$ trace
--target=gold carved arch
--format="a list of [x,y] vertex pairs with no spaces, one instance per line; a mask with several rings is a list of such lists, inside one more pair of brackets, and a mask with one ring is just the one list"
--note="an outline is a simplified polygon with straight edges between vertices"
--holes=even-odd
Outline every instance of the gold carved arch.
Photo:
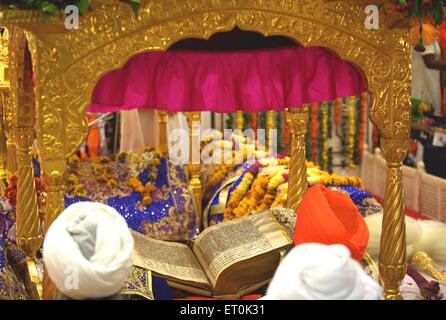
[[197,1],[189,4],[179,0],[156,2],[144,1],[137,21],[130,8],[118,2],[111,1],[98,7],[91,13],[81,18],[79,29],[58,33],[27,33],[33,58],[36,80],[38,120],[38,135],[41,157],[48,160],[65,158],[75,151],[86,137],[87,131],[85,112],[90,102],[95,85],[104,74],[121,67],[133,56],[142,52],[154,50],[163,51],[179,40],[192,37],[208,38],[216,32],[229,31],[237,25],[240,29],[259,32],[266,36],[279,35],[288,37],[305,47],[320,46],[335,52],[341,59],[351,62],[360,69],[367,81],[371,100],[369,112],[370,118],[384,137],[407,137],[410,112],[410,46],[408,30],[381,28],[377,30],[367,30],[364,25],[364,6],[354,0],[328,4],[323,1],[228,1]]

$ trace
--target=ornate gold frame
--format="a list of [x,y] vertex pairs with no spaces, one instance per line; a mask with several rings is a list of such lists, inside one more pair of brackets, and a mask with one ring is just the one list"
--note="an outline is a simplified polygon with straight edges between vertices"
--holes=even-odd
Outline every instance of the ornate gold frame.
[[[319,0],[203,0],[194,1],[168,0],[159,1],[143,0],[137,20],[129,7],[117,1],[104,2],[97,0],[93,2],[93,11],[83,13],[78,30],[64,30],[63,21],[54,21],[49,25],[41,24],[37,13],[5,11],[0,17],[0,23],[24,31],[31,52],[35,82],[35,90],[37,138],[43,178],[48,188],[47,210],[44,231],[64,208],[63,185],[67,169],[66,160],[86,138],[87,132],[86,109],[90,103],[93,90],[99,79],[108,72],[123,66],[127,60],[138,53],[153,50],[163,51],[180,39],[194,37],[207,39],[216,32],[228,31],[237,26],[242,30],[256,31],[266,36],[279,35],[289,37],[304,47],[321,46],[334,52],[341,58],[354,64],[362,73],[367,81],[370,98],[369,116],[381,135],[381,145],[388,167],[380,261],[379,266],[386,299],[401,299],[399,284],[406,272],[405,231],[401,171],[401,166],[408,150],[410,127],[411,41],[408,27],[398,28],[389,28],[395,19],[394,15],[380,16],[380,27],[376,30],[365,29],[364,23],[366,16],[364,12],[365,2],[354,0],[327,1]],[[292,159],[291,179],[303,179],[305,161],[298,161],[304,154],[301,147],[303,133],[300,129],[306,117],[301,113],[290,110],[290,125],[294,140],[292,154],[297,155],[299,159]],[[289,205],[297,209],[303,194],[303,183],[299,193]],[[28,227],[30,233],[23,239],[35,239],[37,230],[34,224]],[[52,297],[49,283],[43,284],[47,299]],[[32,224],[37,223],[33,209],[28,211]],[[21,149],[26,153],[28,145],[24,138]],[[28,157],[19,161],[19,169],[27,161]],[[195,189],[200,185],[194,179]],[[197,169],[191,166],[194,176]],[[12,86],[12,97],[16,89]]]

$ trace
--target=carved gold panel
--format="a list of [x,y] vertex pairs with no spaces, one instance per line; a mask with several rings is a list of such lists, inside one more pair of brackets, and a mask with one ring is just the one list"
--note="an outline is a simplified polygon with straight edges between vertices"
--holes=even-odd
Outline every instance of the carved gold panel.
[[273,35],[287,36],[303,46],[321,46],[336,52],[342,59],[352,62],[365,75],[371,97],[370,118],[384,137],[407,137],[409,133],[410,101],[410,66],[411,52],[409,30],[381,28],[377,30],[367,30],[364,25],[365,16],[364,5],[355,1],[339,1],[327,3],[321,0],[287,0],[191,1],[167,0],[163,1],[143,1],[137,21],[129,6],[115,1],[104,2],[92,12],[84,14],[80,20],[79,29],[56,33],[40,33],[29,28],[27,34],[33,58],[36,83],[38,122],[38,138],[42,157],[47,159],[64,158],[76,150],[88,133],[85,111],[90,102],[93,89],[100,78],[109,71],[123,66],[126,61],[138,53],[151,50],[163,51],[176,41],[192,37],[207,38],[217,32],[228,31],[237,26],[241,29],[259,32],[266,36]]

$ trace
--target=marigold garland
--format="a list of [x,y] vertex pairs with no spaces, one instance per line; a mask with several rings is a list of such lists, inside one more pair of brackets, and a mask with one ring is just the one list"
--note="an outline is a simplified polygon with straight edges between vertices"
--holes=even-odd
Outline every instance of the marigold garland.
[[278,169],[274,175],[271,178],[266,188],[266,193],[264,197],[260,206],[256,208],[256,211],[266,210],[266,209],[270,208],[277,196],[277,188],[284,183],[288,182],[289,172],[288,168],[284,168],[282,169]]
[[[141,155],[138,155],[132,159],[135,163],[135,158],[139,162],[139,157],[144,158],[147,163],[142,166],[146,169],[151,165],[154,170],[148,174],[148,181],[144,187],[137,177],[130,177],[128,183],[130,187],[141,195],[142,201],[142,206],[150,206],[152,203],[152,193],[157,189],[154,183],[157,179],[158,173],[157,174],[158,169],[161,164],[162,153],[160,150],[146,147],[147,148],[143,148]],[[148,156],[150,153],[152,157]]]
[[358,94],[357,99],[355,105],[355,136],[354,134],[355,145],[353,155],[353,162],[355,165],[359,165],[359,144],[360,138],[359,134],[361,122],[361,96],[359,95]]
[[[288,184],[289,166],[270,167],[274,163],[262,159],[249,169],[238,186],[232,193],[224,213],[224,221],[236,219],[259,211],[278,206],[286,207]],[[312,162],[307,162],[307,178],[309,186],[319,183],[329,186],[351,186],[363,189],[362,180],[357,176],[344,177],[321,170],[320,166],[316,165]],[[260,168],[268,168],[272,169],[266,171],[273,174],[260,174]]]
[[348,110],[348,153],[349,165],[352,169],[356,167],[354,159],[354,154],[356,145],[355,142],[355,114],[354,103],[355,97],[350,97],[350,102]]
[[257,123],[258,119],[257,112],[252,112],[251,115],[251,128],[253,131],[255,141],[256,139],[257,141]]
[[[309,161],[313,160],[312,157],[312,142],[313,138],[311,136],[312,129],[311,112],[311,105],[309,108],[309,112],[310,118],[308,122],[307,120],[307,130],[305,136],[305,152],[306,160]],[[289,153],[286,155],[288,156],[291,154]],[[288,148],[290,147],[288,144]]]
[[65,183],[65,190],[68,191],[73,191],[75,187],[79,182],[78,176],[76,174],[70,173],[67,178],[67,179]]
[[236,128],[242,130],[243,130],[244,123],[243,112],[241,111],[237,111],[236,114]]
[[[8,201],[11,206],[14,207],[17,205],[17,192],[18,176],[14,175],[7,179],[8,187],[4,191],[3,195]],[[46,203],[46,185],[42,182],[41,178],[35,177],[34,180],[36,193],[38,204],[39,209],[43,207]]]
[[118,152],[120,153],[115,154],[114,158],[116,162],[117,161],[125,161],[127,157],[127,153],[123,152]]
[[322,109],[322,108],[320,104],[318,104],[317,113],[317,121],[318,125],[317,136],[317,140],[316,144],[317,150],[316,156],[316,161],[323,169],[323,162],[322,158],[323,152],[323,139],[322,135],[323,127],[322,120],[323,122]]
[[77,184],[74,189],[73,192],[75,195],[81,198],[87,198],[88,196],[88,192],[85,188],[83,184]]
[[68,162],[69,166],[73,169],[79,169],[80,167],[80,158],[76,155],[78,154],[73,154],[68,158]]
[[233,115],[234,114],[230,113],[225,114],[227,115],[225,122],[226,126],[226,128],[231,129],[233,129]]
[[322,142],[322,147],[321,145],[322,152],[321,156],[322,164],[322,168],[326,169],[328,165],[328,158],[327,154],[328,144],[328,115],[326,105],[321,108],[322,119],[321,120],[321,125],[322,129],[321,132],[322,138],[321,136]]
[[327,136],[330,140],[332,138],[333,124],[332,125],[333,120],[332,115],[332,107],[333,103],[332,102],[328,102],[326,103],[327,113]]
[[[291,144],[290,137],[290,130],[289,125],[287,119],[287,112],[289,111],[285,111],[284,113],[283,111],[284,132],[284,152],[283,152],[285,156],[289,156],[290,154],[290,142]],[[309,152],[308,150],[310,149],[307,149],[307,156]],[[308,135],[308,133],[306,136],[307,139]]]
[[335,123],[338,124],[340,123],[341,119],[341,115],[342,111],[341,110],[340,100],[338,97],[335,101]]
[[347,164],[345,159],[348,159],[349,154],[348,151],[348,121],[349,117],[348,112],[348,106],[346,106],[345,102],[345,98],[342,98],[341,109],[341,119],[340,123],[341,129],[341,153],[342,157],[341,164],[342,168],[345,168]]
[[231,197],[228,202],[226,208],[224,212],[224,221],[233,220],[235,217],[233,210],[236,208],[249,189],[254,178],[257,175],[260,164],[259,162],[256,162],[245,174],[242,180],[236,189],[232,192]]
[[214,170],[214,171],[209,178],[203,190],[203,199],[207,199],[209,197],[210,193],[213,189],[215,187],[231,172],[233,171],[233,170],[236,166],[233,160],[231,164],[223,164],[217,165],[217,166]]
[[362,159],[364,141],[365,131],[365,112],[367,96],[365,91],[361,93],[360,106],[360,118],[359,116],[360,123],[359,128],[358,149],[358,163],[361,163]]
[[280,191],[276,198],[271,206],[271,208],[276,207],[286,207],[287,201],[287,197],[288,187],[286,184]]
[[137,178],[131,177],[128,180],[128,184],[133,190],[141,194],[142,202],[143,206],[148,206],[152,204],[152,199],[151,195],[156,189],[156,187],[150,182],[148,182],[144,187],[142,184]]

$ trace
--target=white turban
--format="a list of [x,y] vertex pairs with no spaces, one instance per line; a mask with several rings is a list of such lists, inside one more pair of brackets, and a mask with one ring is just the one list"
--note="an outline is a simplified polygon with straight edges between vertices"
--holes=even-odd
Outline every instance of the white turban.
[[51,225],[45,237],[43,248],[43,258],[49,277],[61,292],[72,299],[103,298],[111,296],[119,292],[128,276],[129,271],[133,263],[134,247],[134,240],[123,217],[113,208],[104,204],[89,202],[78,202],[68,207]]
[[263,299],[276,300],[383,300],[382,289],[378,283],[368,276],[357,261],[351,258],[349,249],[343,245],[327,245],[312,243],[307,243],[294,247],[285,257],[279,265]]

